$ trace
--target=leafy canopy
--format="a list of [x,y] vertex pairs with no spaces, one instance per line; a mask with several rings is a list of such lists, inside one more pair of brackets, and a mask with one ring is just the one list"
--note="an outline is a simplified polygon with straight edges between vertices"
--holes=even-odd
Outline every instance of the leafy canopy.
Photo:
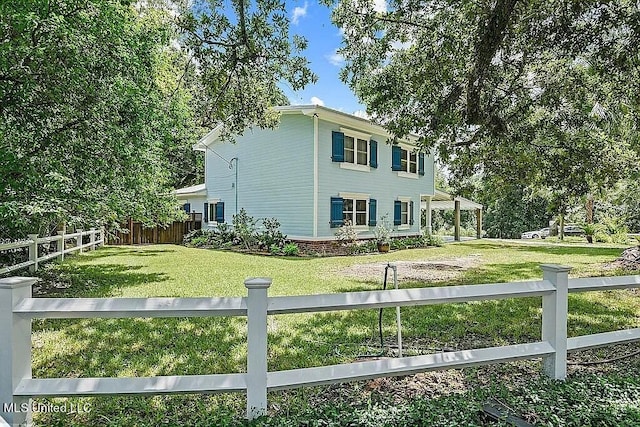
[[197,1],[181,4],[166,0],[131,1],[127,0],[0,1],[0,170],[0,237],[7,238],[23,237],[27,232],[50,233],[62,222],[74,227],[115,226],[129,217],[150,224],[165,223],[181,216],[172,192],[173,187],[194,184],[201,178],[191,146],[213,122],[226,121],[229,133],[242,130],[249,124],[274,126],[276,117],[269,107],[284,100],[277,85],[284,81],[296,89],[314,79],[305,59],[295,54],[306,45],[303,39],[289,38],[284,4],[270,0]]
[[411,132],[420,135],[425,148],[436,148],[458,179],[478,172],[500,178],[514,185],[531,185],[552,190],[558,201],[569,195],[584,195],[593,188],[607,186],[638,165],[634,161],[640,149],[637,130],[638,122],[640,14],[635,1],[539,0],[497,0],[493,1],[449,0],[389,1],[384,8],[370,0],[341,0],[335,4],[333,19],[343,30],[346,64],[341,76],[366,105],[369,114],[399,137]]

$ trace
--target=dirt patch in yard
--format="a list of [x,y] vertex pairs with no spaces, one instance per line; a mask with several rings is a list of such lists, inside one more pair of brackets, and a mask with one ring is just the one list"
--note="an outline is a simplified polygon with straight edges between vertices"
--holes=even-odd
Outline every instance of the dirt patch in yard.
[[[397,261],[393,262],[397,267],[399,281],[428,282],[434,282],[454,279],[460,276],[464,271],[481,264],[481,256],[473,254],[466,257],[456,258],[441,260],[427,260]],[[384,276],[384,272],[387,262],[377,263],[357,264],[341,270],[339,274],[352,278],[369,281],[381,281]],[[393,277],[393,271],[389,269],[388,283],[392,283]]]

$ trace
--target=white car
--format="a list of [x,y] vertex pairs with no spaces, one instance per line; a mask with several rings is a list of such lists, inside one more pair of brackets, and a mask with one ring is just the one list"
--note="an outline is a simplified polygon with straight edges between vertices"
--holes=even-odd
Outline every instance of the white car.
[[521,234],[521,239],[536,239],[541,238],[543,239],[549,236],[549,228],[544,228],[540,230],[530,231],[528,231]]

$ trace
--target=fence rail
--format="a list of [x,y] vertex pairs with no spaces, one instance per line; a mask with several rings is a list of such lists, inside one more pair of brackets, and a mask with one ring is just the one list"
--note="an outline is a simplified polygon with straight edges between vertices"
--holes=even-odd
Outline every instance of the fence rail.
[[[28,247],[28,260],[23,262],[18,263],[0,268],[0,275],[2,275],[28,267],[31,272],[37,271],[40,264],[55,258],[62,261],[65,255],[76,251],[93,250],[98,246],[104,244],[104,230],[92,228],[86,231],[78,230],[75,233],[67,234],[63,231],[58,232],[57,236],[38,237],[37,234],[28,235],[28,239],[12,243],[0,244],[0,252],[19,249]],[[55,251],[47,254],[39,255],[39,245],[46,243],[55,243]],[[67,247],[67,240],[74,240],[74,245]],[[89,241],[83,244],[83,238],[89,236]]]
[[[554,379],[566,378],[567,352],[640,340],[640,328],[567,338],[568,293],[640,287],[640,275],[606,278],[568,279],[569,266],[542,265],[543,280],[539,281],[362,292],[270,298],[266,295],[272,279],[260,278],[245,280],[249,296],[237,298],[31,298],[31,287],[36,279],[15,277],[0,280],[0,342],[5,343],[0,348],[0,402],[16,409],[33,397],[50,396],[87,396],[128,394],[207,393],[247,392],[247,418],[254,418],[267,412],[267,390],[278,390],[395,375],[407,375],[425,371],[458,368],[517,360],[542,358],[544,372]],[[268,372],[267,367],[267,319],[269,315],[280,314],[454,303],[542,296],[542,332],[540,341],[503,346],[308,368]],[[247,316],[247,373],[121,378],[61,378],[33,379],[31,373],[31,321],[35,318],[213,317],[214,316]],[[11,423],[17,424],[29,421],[31,413],[17,411],[0,412],[0,417]]]

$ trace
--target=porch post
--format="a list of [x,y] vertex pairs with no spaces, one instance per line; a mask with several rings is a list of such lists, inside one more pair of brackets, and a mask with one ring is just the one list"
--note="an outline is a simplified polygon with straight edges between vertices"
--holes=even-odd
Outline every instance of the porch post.
[[431,196],[427,196],[426,200],[425,219],[425,227],[428,234],[428,235],[432,235],[432,215],[431,200],[432,200]]
[[455,199],[454,204],[455,209],[454,216],[454,239],[455,241],[459,241],[461,240],[460,235],[460,201]]
[[477,208],[479,209],[476,209],[477,231],[477,236],[476,234],[477,239],[481,239],[482,237],[482,208]]

